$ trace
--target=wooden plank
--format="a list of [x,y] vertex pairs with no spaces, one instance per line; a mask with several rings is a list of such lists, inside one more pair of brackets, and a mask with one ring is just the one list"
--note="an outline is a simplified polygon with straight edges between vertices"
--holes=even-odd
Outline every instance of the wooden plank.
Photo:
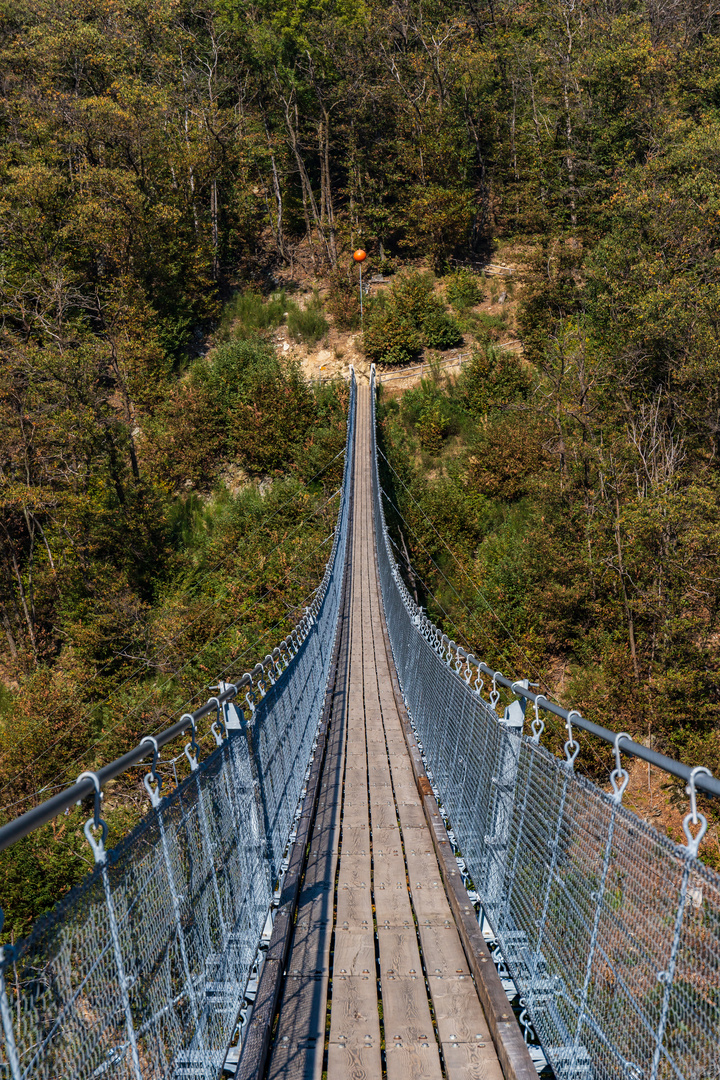
[[394,885],[398,884],[407,890],[407,877],[404,857],[398,844],[383,850],[379,849],[373,832],[373,868],[374,886],[377,891],[378,884]]
[[375,881],[374,894],[376,917],[378,926],[404,926],[413,924],[413,915],[406,882],[398,879],[394,881],[384,882]]
[[351,888],[339,889],[336,895],[336,925],[341,926],[355,927],[362,926],[372,927],[373,916],[371,892],[369,888]]
[[386,1044],[386,1071],[388,1080],[441,1080],[442,1075],[437,1046],[433,1038],[433,1042],[421,1041],[412,1044],[409,1040]]
[[336,975],[333,982],[330,1041],[346,1045],[363,1046],[373,1045],[380,1049],[380,1030],[379,1007],[376,978],[373,973],[372,977]]
[[421,943],[422,954],[427,976],[441,976],[447,979],[461,975],[469,977],[470,971],[455,924],[441,925],[424,920],[418,922],[418,931]]
[[423,976],[402,978],[386,975],[382,981],[383,1024],[384,1028],[388,1078],[407,1076],[402,1070],[411,1064],[413,1072],[408,1075],[438,1078],[442,1076],[438,1051]]
[[378,1038],[378,1043],[360,1046],[349,1046],[344,1043],[336,1043],[331,1040],[328,1049],[328,1080],[382,1080],[382,1067],[380,1047]]
[[321,922],[316,922],[302,917],[296,924],[293,939],[291,954],[288,960],[287,974],[291,976],[330,976],[330,950],[333,926],[331,917]]
[[416,802],[399,802],[398,807],[398,813],[402,829],[411,828],[422,828],[425,824],[423,808],[419,800]]
[[367,926],[362,929],[336,926],[335,932],[333,962],[333,973],[334,979],[337,975],[352,976],[363,976],[368,975],[375,979],[377,966],[375,951],[375,936],[371,926]]
[[413,923],[404,928],[378,926],[377,932],[379,949],[381,981],[390,977],[394,979],[423,977],[422,969],[415,928]]
[[358,825],[344,819],[340,842],[341,852],[347,855],[368,855],[371,849],[371,831],[368,823],[364,822]]
[[381,797],[377,794],[376,788],[376,798],[371,801],[371,816],[373,829],[378,828],[387,828],[397,826],[397,815],[394,800]]
[[372,831],[372,837],[373,851],[376,858],[378,858],[382,855],[402,856],[402,837],[396,824],[394,827],[386,828],[374,827]]
[[452,918],[447,898],[440,878],[423,881],[413,875],[410,880],[410,886],[413,905],[417,919],[429,922],[439,922],[443,924]]
[[320,1080],[322,1072],[326,1020],[327,982],[324,978],[286,977],[277,1030],[268,1072],[268,1080]]
[[492,1043],[488,1040],[487,1042],[474,1044],[455,1042],[442,1043],[447,1080],[504,1080],[502,1070]]
[[342,847],[341,856],[346,855],[370,855],[370,830],[367,824],[359,826],[353,824],[349,824],[344,821],[341,842]]
[[359,854],[353,855],[343,850],[340,856],[337,884],[338,893],[345,889],[354,888],[361,888],[370,891],[371,885],[371,859],[369,851],[365,855]]
[[368,807],[367,796],[361,803],[358,793],[353,793],[349,799],[348,814],[343,817],[343,831],[350,829],[361,829],[369,833],[370,828],[369,805]]
[[490,1041],[488,1025],[477,995],[472,978],[468,975],[448,979],[430,974],[428,981],[440,1039],[442,1043],[456,1041],[470,1043]]

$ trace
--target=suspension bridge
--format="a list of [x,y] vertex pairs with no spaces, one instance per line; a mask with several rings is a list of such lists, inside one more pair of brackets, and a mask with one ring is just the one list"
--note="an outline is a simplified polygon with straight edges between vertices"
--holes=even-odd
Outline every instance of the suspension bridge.
[[[0,829],[1,850],[86,798],[95,809],[84,828],[96,868],[18,943],[4,946],[0,957],[1,1075],[3,1080],[287,1078],[534,1080],[540,1072],[566,1080],[718,1080],[720,1076],[720,876],[696,858],[707,823],[697,807],[696,793],[720,795],[720,783],[705,769],[693,769],[593,723],[489,668],[441,633],[413,601],[399,573],[385,521],[375,438],[373,372],[370,387],[351,385],[343,488],[331,555],[315,599],[294,631],[249,672],[221,685],[202,708]],[[624,754],[634,754],[686,782],[689,799],[683,846],[663,836],[623,806]],[[108,850],[101,798],[105,784],[139,762],[147,762],[148,813],[129,837]],[[606,790],[575,773],[574,762],[585,731],[613,745],[615,764]],[[185,732],[189,773],[167,792],[157,770],[161,749]],[[547,713],[560,717],[568,730],[563,758],[542,745]],[[202,724],[212,731],[216,749],[200,761],[197,732]],[[511,703],[498,712],[502,688]]]

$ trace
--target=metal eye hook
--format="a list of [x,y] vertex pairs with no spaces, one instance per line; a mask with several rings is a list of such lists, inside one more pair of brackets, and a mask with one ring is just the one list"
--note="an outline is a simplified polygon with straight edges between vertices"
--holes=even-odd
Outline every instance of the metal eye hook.
[[535,718],[532,722],[532,738],[535,743],[539,744],[540,738],[544,731],[545,723],[539,714],[539,703],[542,699],[546,706],[548,703],[547,698],[543,695],[537,695],[534,701]]
[[[208,699],[208,704],[214,702],[216,706],[216,720],[211,725],[211,731],[214,737],[217,746],[221,746],[226,736],[224,721],[221,717],[221,703],[217,697],[212,697]],[[222,725],[222,733],[220,730],[220,725]]]
[[574,738],[572,729],[571,718],[573,714],[582,718],[578,710],[570,710],[567,716],[566,722],[566,726],[568,734],[568,739],[564,745],[566,757],[566,764],[569,769],[572,770],[580,749],[579,744]]
[[[84,827],[84,833],[93,852],[96,864],[104,863],[106,859],[105,843],[108,835],[108,827],[106,823],[100,816],[100,803],[103,797],[98,774],[91,771],[85,771],[78,776],[76,783],[87,778],[91,779],[95,785],[94,808],[93,817],[87,820]],[[102,829],[99,840],[94,837],[92,830]],[[82,804],[80,799],[77,805]]]
[[[245,698],[251,717],[256,710],[255,703],[250,696],[250,689],[245,694]],[[248,679],[249,681],[250,688],[254,686],[252,677],[250,673],[245,673],[242,679]]]
[[490,706],[495,709],[500,698],[500,693],[497,689],[496,681],[498,677],[502,677],[502,673],[496,670],[493,675],[492,684],[492,689],[489,695]]
[[[157,807],[161,800],[162,777],[157,773],[157,765],[159,757],[159,751],[157,740],[151,736],[144,736],[139,745],[142,746],[146,743],[152,745],[154,752],[153,761],[149,772],[145,774],[143,782],[153,807]],[[157,784],[155,789],[150,786],[153,781]]]
[[184,752],[190,764],[191,771],[196,771],[199,767],[198,761],[199,747],[196,741],[196,723],[193,714],[185,714],[181,717],[181,721],[189,719],[192,730],[192,734],[191,741],[185,747]]
[[267,676],[272,687],[275,683],[275,679],[273,675],[274,660],[271,654],[267,654],[264,662],[268,664],[267,671]]
[[[690,811],[683,820],[683,827],[687,840],[687,851],[692,856],[697,856],[700,844],[707,829],[707,820],[703,814],[697,810],[695,779],[696,775],[703,773],[712,776],[711,771],[705,767],[699,766],[693,768],[690,773],[688,784],[685,790],[690,797]],[[693,838],[690,826],[690,825],[701,825],[697,833]]]
[[621,754],[619,742],[622,738],[632,741],[631,736],[625,732],[621,732],[615,735],[614,744],[615,758],[616,768],[611,772],[610,779],[614,791],[613,800],[617,806],[621,803],[623,794],[629,782],[629,773],[622,767],[621,760]]

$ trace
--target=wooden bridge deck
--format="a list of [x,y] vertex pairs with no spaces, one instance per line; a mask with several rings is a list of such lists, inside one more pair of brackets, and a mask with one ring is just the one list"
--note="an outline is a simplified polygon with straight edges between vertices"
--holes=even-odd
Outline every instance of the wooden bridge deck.
[[348,1078],[375,1080],[442,1080],[502,1080],[503,1074],[443,882],[433,841],[413,769],[393,683],[392,659],[386,644],[373,541],[371,485],[371,413],[368,387],[359,387],[356,433],[350,606],[343,623],[340,661],[343,691],[332,714],[316,812],[269,1059],[268,1074],[271,1080],[312,1080]]

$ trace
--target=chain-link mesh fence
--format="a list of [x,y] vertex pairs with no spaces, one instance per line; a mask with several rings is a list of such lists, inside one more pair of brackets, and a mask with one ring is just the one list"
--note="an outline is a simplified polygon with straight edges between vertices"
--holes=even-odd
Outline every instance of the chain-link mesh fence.
[[558,1078],[720,1080],[720,876],[622,806],[620,802],[502,720],[481,696],[477,670],[427,619],[411,598],[396,567],[384,520],[376,458],[373,493],[379,570],[388,629],[402,689],[434,784],[440,794],[488,920],[548,1058]]
[[224,733],[216,723],[217,749],[199,765],[189,753],[194,770],[171,794],[159,801],[131,834],[109,853],[96,845],[96,869],[15,947],[2,949],[0,1000],[4,1038],[0,1055],[0,1076],[9,1080],[156,1080],[212,1080],[219,1077],[235,1027],[303,784],[321,712],[337,627],[346,559],[355,410],[355,384],[352,380],[343,491],[332,553],[315,599],[295,631],[254,672],[245,698],[225,706]]

